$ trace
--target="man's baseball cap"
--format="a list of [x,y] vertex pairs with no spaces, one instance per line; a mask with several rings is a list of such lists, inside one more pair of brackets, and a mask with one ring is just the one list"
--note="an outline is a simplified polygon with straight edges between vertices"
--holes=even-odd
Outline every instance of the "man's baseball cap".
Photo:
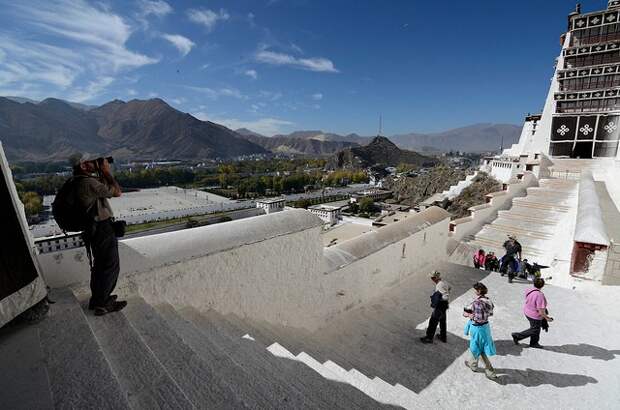
[[89,155],[81,153],[78,152],[73,154],[68,158],[68,161],[71,166],[72,167],[76,167],[80,165],[80,163],[89,159]]
[[430,276],[433,279],[440,279],[441,277],[441,273],[439,271],[435,271],[431,273]]

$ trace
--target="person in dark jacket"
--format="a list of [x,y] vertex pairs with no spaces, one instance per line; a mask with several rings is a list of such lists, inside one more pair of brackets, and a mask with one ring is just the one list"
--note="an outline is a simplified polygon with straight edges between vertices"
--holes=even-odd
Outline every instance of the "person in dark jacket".
[[440,272],[436,271],[431,274],[430,278],[435,284],[435,290],[431,297],[431,306],[433,309],[425,336],[420,338],[421,342],[426,344],[433,343],[433,342],[438,324],[440,328],[440,332],[438,336],[439,340],[445,343],[447,342],[447,331],[446,314],[449,307],[449,299],[451,287],[446,281],[442,280]]
[[76,193],[77,201],[89,214],[92,218],[92,225],[83,232],[83,239],[92,254],[91,277],[90,285],[91,289],[91,298],[88,307],[98,316],[121,310],[128,304],[124,301],[117,301],[112,292],[116,286],[120,268],[117,238],[113,226],[113,212],[108,199],[121,196],[121,188],[112,175],[110,165],[107,160],[102,158],[101,160],[85,160],[73,159],[73,176],[80,176],[77,180]]

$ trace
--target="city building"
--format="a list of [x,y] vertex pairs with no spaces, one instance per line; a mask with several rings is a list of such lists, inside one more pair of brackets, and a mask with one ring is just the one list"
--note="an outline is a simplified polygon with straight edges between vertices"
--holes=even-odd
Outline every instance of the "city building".
[[259,208],[264,209],[265,213],[268,214],[284,210],[286,201],[284,198],[276,198],[274,199],[265,199],[256,201],[256,207]]
[[357,202],[363,198],[370,198],[374,201],[378,201],[386,199],[391,197],[393,193],[392,191],[382,189],[372,188],[373,189],[368,189],[356,192],[351,196],[350,202],[353,203]]
[[340,220],[341,216],[341,207],[322,204],[321,204],[308,207],[308,211],[313,214],[316,215],[324,221],[329,224],[335,224]]

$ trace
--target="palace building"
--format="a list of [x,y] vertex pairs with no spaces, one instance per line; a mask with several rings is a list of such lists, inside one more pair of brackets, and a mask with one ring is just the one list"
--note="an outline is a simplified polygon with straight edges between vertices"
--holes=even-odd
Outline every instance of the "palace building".
[[609,0],[607,10],[583,13],[579,4],[575,11],[569,14],[567,32],[561,36],[562,49],[559,55],[545,106],[541,116],[528,116],[519,143],[505,153],[515,155],[541,153],[554,158],[618,158],[620,131],[620,0]]

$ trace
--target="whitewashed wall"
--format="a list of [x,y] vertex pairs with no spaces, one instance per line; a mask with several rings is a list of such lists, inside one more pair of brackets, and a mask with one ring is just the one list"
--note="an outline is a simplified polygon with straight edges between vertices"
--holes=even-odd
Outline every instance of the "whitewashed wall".
[[446,248],[450,215],[447,211],[437,207],[432,207],[406,219],[326,249],[325,254],[325,274],[322,279],[322,286],[326,297],[320,309],[327,320],[356,305],[375,298],[413,274],[428,270],[438,262],[446,260]]
[[[120,243],[121,269],[118,291],[121,295],[140,295],[152,303],[166,302],[176,306],[192,306],[200,310],[210,309],[280,324],[293,324],[313,330],[342,310],[376,297],[408,275],[426,268],[430,264],[446,259],[449,213],[434,207],[410,218],[390,225],[371,233],[330,248],[324,248],[320,236],[322,221],[305,210],[293,210],[215,225],[125,240]],[[78,290],[85,287],[89,278],[87,261],[83,250],[73,250],[39,255],[48,283],[55,288],[73,283]]]

